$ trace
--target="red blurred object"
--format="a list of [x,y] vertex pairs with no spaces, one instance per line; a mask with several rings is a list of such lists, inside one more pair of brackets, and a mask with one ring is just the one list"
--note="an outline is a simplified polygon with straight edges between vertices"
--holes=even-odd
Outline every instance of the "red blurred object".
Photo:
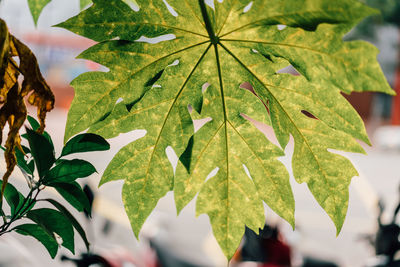
[[74,97],[74,90],[70,85],[64,84],[66,85],[53,84],[49,83],[49,84],[55,96],[55,107],[57,108],[66,109],[68,110]]
[[264,263],[261,267],[287,267],[291,266],[291,253],[290,248],[289,246],[278,239],[271,239],[273,238],[269,239],[263,240],[263,246],[268,256],[268,263]]

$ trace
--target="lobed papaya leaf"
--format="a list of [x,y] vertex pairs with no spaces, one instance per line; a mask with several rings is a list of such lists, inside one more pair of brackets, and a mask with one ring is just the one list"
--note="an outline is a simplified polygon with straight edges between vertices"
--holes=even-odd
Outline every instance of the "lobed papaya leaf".
[[[113,158],[103,175],[100,184],[116,180],[124,180],[122,198],[134,232],[137,236],[143,224],[158,202],[166,193],[173,190],[178,212],[197,195],[196,208],[197,214],[208,213],[216,239],[230,260],[239,244],[246,226],[255,231],[263,227],[265,221],[263,203],[267,204],[293,226],[295,206],[287,169],[278,159],[283,154],[291,135],[294,140],[293,173],[297,182],[306,183],[317,201],[334,222],[338,233],[342,227],[348,206],[348,189],[351,179],[358,173],[348,159],[330,151],[335,150],[365,154],[357,139],[370,144],[362,119],[342,95],[342,93],[373,91],[394,94],[383,74],[376,59],[377,49],[361,41],[344,42],[342,37],[362,19],[377,12],[355,0],[284,0],[236,0],[214,1],[212,8],[203,1],[159,0],[137,0],[139,8],[134,10],[121,0],[93,0],[93,4],[76,16],[58,25],[75,33],[99,42],[78,56],[96,62],[108,68],[109,72],[90,72],[82,74],[71,83],[75,89],[75,97],[69,111],[64,141],[85,130],[110,138],[138,129],[146,129],[146,135],[141,139],[127,143]],[[273,129],[280,145],[275,145],[255,128],[254,120],[269,125]],[[166,154],[171,147],[180,159],[175,172]],[[299,77],[281,72],[286,66],[292,66],[300,73]],[[195,125],[199,119],[207,121],[200,129]]]

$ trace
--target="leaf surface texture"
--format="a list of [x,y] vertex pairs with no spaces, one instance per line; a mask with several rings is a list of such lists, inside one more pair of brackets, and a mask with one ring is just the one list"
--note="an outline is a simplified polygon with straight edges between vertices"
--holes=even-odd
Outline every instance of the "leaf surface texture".
[[[146,135],[140,139],[129,143],[116,154],[103,175],[101,183],[121,179],[125,180],[122,194],[126,210],[136,235],[161,197],[173,189],[178,212],[198,194],[196,208],[198,214],[206,213],[210,218],[214,234],[226,256],[231,258],[240,242],[246,226],[256,231],[265,225],[263,202],[294,226],[294,200],[286,167],[278,160],[292,135],[294,140],[293,173],[297,183],[306,182],[314,197],[335,223],[338,233],[342,226],[347,210],[349,183],[357,173],[350,160],[330,151],[335,150],[364,153],[356,139],[369,143],[362,119],[340,93],[375,91],[393,94],[376,61],[377,49],[364,42],[343,42],[341,37],[361,19],[376,12],[356,1],[341,0],[337,1],[314,0],[302,1],[252,1],[236,0],[214,1],[214,8],[200,1],[156,0],[138,1],[139,10],[135,11],[120,0],[94,0],[92,6],[59,26],[99,42],[79,56],[106,66],[110,71],[85,73],[72,82],[76,94],[68,116],[65,140],[85,130],[110,138],[138,129],[146,129]],[[255,127],[255,120],[273,129],[279,144],[274,144]],[[170,146],[179,158],[175,172],[165,153]],[[287,74],[281,70],[288,66],[294,67],[300,75]],[[201,120],[206,123],[199,129],[197,124]]]

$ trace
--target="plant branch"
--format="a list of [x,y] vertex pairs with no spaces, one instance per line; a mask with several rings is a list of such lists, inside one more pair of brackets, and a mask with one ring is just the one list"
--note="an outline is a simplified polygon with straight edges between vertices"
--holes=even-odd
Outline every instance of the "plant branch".
[[12,230],[8,230],[11,225],[16,221],[20,219],[25,216],[26,213],[29,209],[33,203],[35,203],[38,196],[41,190],[40,188],[40,184],[37,184],[36,186],[32,188],[25,199],[20,207],[15,213],[9,221],[5,221],[1,227],[0,225],[0,236],[11,231]]

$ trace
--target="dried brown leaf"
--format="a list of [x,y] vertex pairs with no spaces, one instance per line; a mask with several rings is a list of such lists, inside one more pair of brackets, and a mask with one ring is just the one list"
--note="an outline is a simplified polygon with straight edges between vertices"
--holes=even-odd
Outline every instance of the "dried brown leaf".
[[[29,95],[28,102],[37,107],[37,112],[40,123],[38,132],[42,133],[44,131],[46,114],[54,108],[54,96],[50,88],[44,79],[40,71],[36,57],[28,47],[9,33],[5,22],[0,19],[0,78],[0,106],[0,145],[2,142],[2,135],[4,127],[8,122],[9,130],[5,146],[5,158],[7,169],[2,179],[1,197],[0,204],[3,198],[3,194],[9,178],[17,163],[15,152],[16,148],[21,150],[19,130],[22,127],[27,115],[27,109],[24,101],[24,97]],[[18,78],[21,73],[23,76],[22,86],[19,85]],[[14,56],[19,58],[19,66],[13,59]]]

